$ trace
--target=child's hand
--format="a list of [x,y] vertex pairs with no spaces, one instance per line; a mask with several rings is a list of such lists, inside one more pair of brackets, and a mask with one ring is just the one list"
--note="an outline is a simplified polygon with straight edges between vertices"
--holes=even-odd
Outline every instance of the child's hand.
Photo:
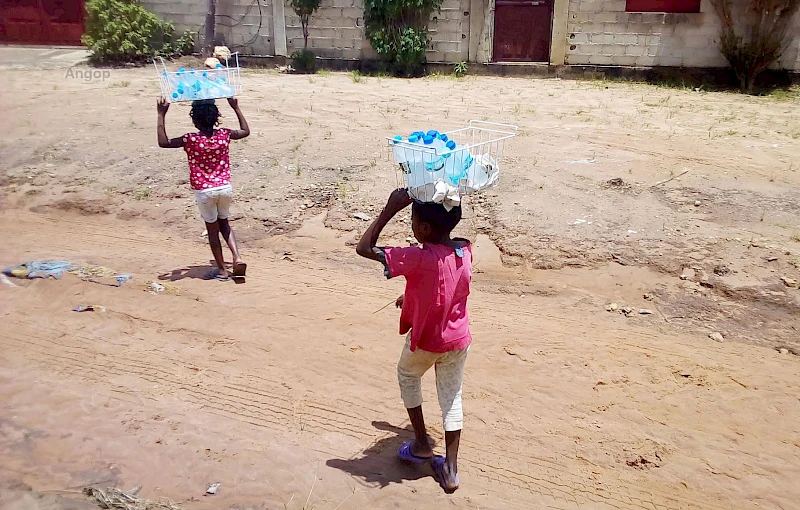
[[386,207],[386,209],[394,213],[399,212],[413,202],[413,200],[410,196],[407,189],[401,188],[393,191],[388,200]]
[[402,309],[404,302],[404,295],[400,295],[397,299],[395,304],[397,308]]
[[169,104],[164,97],[161,97],[157,102],[157,110],[159,114],[164,115],[166,114],[169,108]]
[[238,107],[238,99],[237,99],[234,97],[229,97],[231,98],[227,98],[227,100],[232,109],[236,110]]

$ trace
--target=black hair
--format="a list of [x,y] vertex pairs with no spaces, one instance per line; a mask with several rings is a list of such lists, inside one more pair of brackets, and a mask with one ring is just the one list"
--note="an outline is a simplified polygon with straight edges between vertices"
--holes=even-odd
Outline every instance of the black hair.
[[212,132],[215,127],[219,124],[220,113],[213,99],[209,100],[196,100],[192,102],[192,105],[190,115],[196,127],[204,132]]
[[435,233],[443,235],[449,235],[458,224],[462,217],[462,210],[461,206],[455,206],[448,212],[442,204],[432,203],[426,203],[414,201],[412,205],[412,215],[416,216],[419,220],[429,224]]

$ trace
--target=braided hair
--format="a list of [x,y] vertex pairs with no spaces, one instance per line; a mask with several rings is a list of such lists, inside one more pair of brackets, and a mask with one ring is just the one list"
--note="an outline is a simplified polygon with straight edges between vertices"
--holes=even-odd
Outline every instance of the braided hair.
[[214,128],[219,124],[220,113],[213,99],[208,100],[196,100],[192,102],[190,114],[194,124],[201,132],[209,134],[213,132]]

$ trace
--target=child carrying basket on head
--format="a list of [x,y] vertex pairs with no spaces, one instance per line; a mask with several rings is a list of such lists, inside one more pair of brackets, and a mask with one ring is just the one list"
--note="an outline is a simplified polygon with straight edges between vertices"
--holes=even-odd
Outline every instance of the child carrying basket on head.
[[[163,148],[183,148],[187,154],[190,174],[190,183],[195,193],[196,201],[208,232],[208,239],[217,267],[207,274],[206,278],[224,281],[245,276],[247,266],[240,256],[234,235],[228,220],[232,194],[229,154],[230,141],[245,138],[251,133],[243,114],[239,108],[237,99],[228,97],[228,102],[236,114],[241,129],[233,130],[225,128],[217,129],[221,115],[213,99],[193,101],[190,116],[198,132],[185,134],[181,137],[168,139],[165,129],[165,116],[170,105],[163,96],[157,103],[158,118],[157,131],[159,146]],[[225,266],[220,239],[220,233],[225,240],[233,256],[233,272],[229,272]]]
[[[404,295],[399,297],[396,304],[401,309],[400,334],[408,334],[397,368],[401,395],[417,439],[402,445],[398,452],[401,459],[415,463],[431,463],[440,485],[449,494],[459,488],[457,459],[463,422],[462,403],[462,380],[471,338],[466,307],[472,273],[471,243],[463,239],[451,239],[450,234],[461,219],[461,206],[447,208],[441,204],[412,201],[406,188],[393,191],[380,215],[366,231],[357,246],[357,253],[361,256],[382,262],[388,278],[404,276],[407,282]],[[423,419],[421,378],[431,367],[435,367],[438,398],[443,417],[447,457],[434,456]],[[381,232],[394,215],[412,204],[412,231],[422,247],[376,247]]]

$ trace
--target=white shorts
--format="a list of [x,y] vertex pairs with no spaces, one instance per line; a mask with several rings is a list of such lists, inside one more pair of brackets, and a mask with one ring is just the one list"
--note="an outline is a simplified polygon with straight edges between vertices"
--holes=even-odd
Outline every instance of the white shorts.
[[195,190],[195,194],[196,202],[199,208],[201,216],[206,223],[214,223],[219,219],[228,219],[233,196],[231,184],[222,187],[205,190]]
[[443,353],[434,353],[417,348],[414,352],[410,351],[410,332],[406,340],[397,368],[398,378],[402,399],[406,408],[411,409],[422,405],[423,401],[421,378],[433,365],[435,369],[437,393],[446,432],[461,430],[463,426],[462,393],[462,384],[465,364],[469,348]]

